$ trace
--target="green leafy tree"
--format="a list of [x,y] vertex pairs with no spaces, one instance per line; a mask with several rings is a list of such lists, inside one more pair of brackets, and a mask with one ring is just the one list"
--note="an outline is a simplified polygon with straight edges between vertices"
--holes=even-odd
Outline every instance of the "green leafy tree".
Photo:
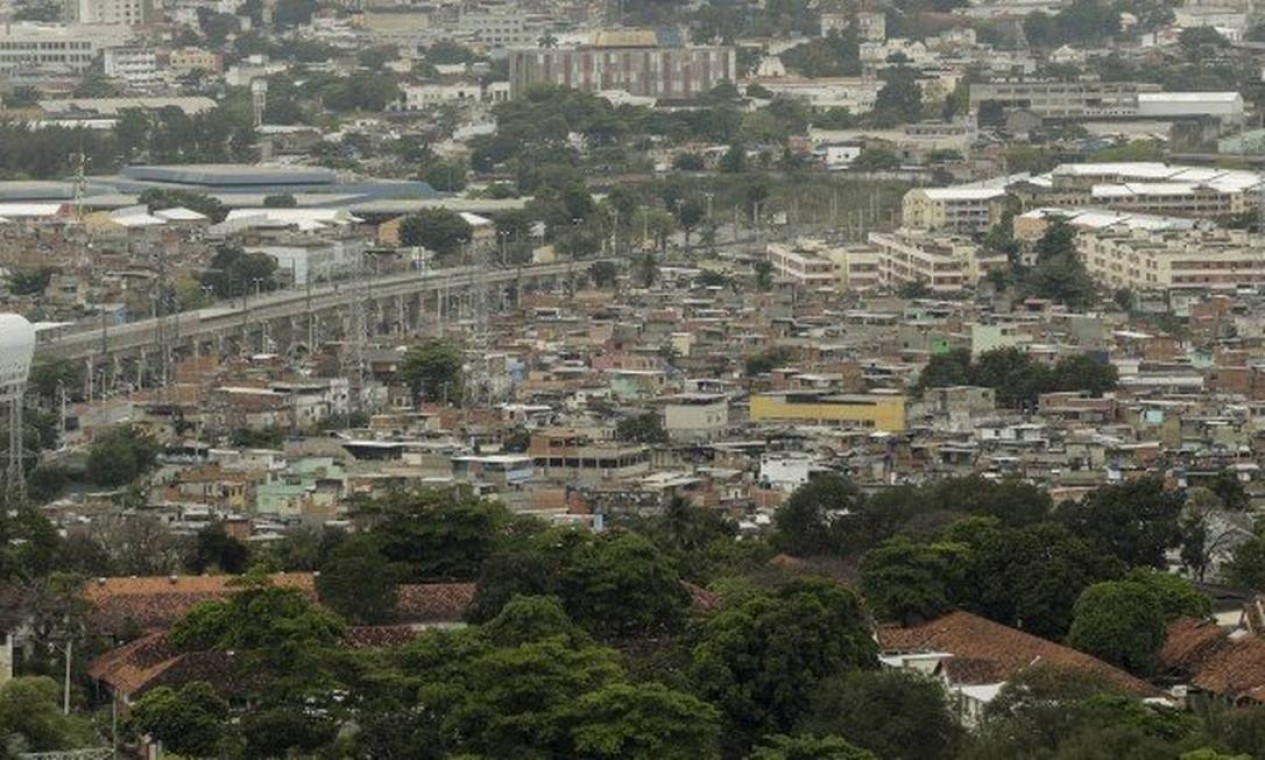
[[878,148],[864,150],[848,167],[857,171],[885,171],[901,168],[901,159],[893,152]]
[[1265,542],[1259,538],[1253,538],[1239,545],[1233,552],[1232,557],[1225,570],[1226,579],[1230,584],[1243,588],[1255,590],[1265,590]]
[[422,178],[436,190],[443,192],[459,192],[466,187],[469,168],[463,160],[459,159],[449,160],[432,160],[423,172]]
[[277,288],[277,264],[274,258],[262,252],[248,253],[236,245],[221,245],[212,258],[209,267],[199,276],[203,285],[211,288],[218,298],[233,298],[273,291]]
[[509,524],[509,516],[504,507],[475,495],[467,488],[393,493],[362,506],[358,512],[369,520],[380,551],[397,569],[400,581],[411,582],[464,581],[476,578],[481,564],[496,548],[502,528]]
[[763,735],[789,732],[808,711],[812,691],[822,681],[856,670],[876,667],[877,649],[860,603],[854,593],[824,581],[793,583],[771,594],[758,594],[724,608],[700,624],[692,655],[691,675],[700,693],[720,709],[722,716],[722,741],[726,753],[740,754],[748,750]]
[[799,734],[794,736],[780,734],[766,737],[762,740],[760,745],[754,748],[749,756],[751,760],[878,760],[874,754],[858,747],[837,736],[820,736]]
[[241,732],[244,743],[244,755],[251,757],[277,757],[310,756],[333,743],[338,731],[338,724],[329,716],[320,714],[301,705],[277,705],[253,709],[243,716],[241,722]]
[[877,94],[872,118],[878,126],[887,126],[915,122],[921,119],[923,106],[921,89],[918,83],[916,70],[902,65],[887,69],[882,73],[886,83]]
[[41,97],[41,93],[37,88],[29,86],[16,86],[3,97],[3,103],[6,108],[15,109],[29,108],[37,105]]
[[1117,579],[1124,569],[1121,562],[1058,524],[1044,523],[1018,528],[1000,527],[994,520],[974,518],[953,526],[945,538],[969,546],[971,560],[966,569],[966,578],[954,595],[956,605],[1000,623],[1048,638],[1062,639],[1071,623],[1073,607],[1081,592],[1095,582]]
[[745,146],[740,143],[733,143],[729,147],[725,154],[722,155],[718,165],[720,171],[728,173],[741,173],[747,171],[747,159]]
[[34,269],[16,269],[9,271],[6,278],[9,292],[17,296],[23,296],[42,295],[47,288],[53,274],[58,270],[53,267],[39,267]]
[[719,718],[715,708],[689,695],[674,691],[658,683],[635,684],[611,683],[598,690],[584,695],[577,702],[574,709],[576,723],[570,729],[571,743],[578,756],[589,758],[626,758],[630,760],[655,760],[659,758],[686,760],[714,758],[719,756]]
[[1248,510],[1251,505],[1250,499],[1242,483],[1233,471],[1224,469],[1218,472],[1207,486],[1219,499],[1222,507],[1226,510],[1240,512]]
[[845,477],[832,473],[824,473],[814,477],[795,491],[784,505],[774,515],[775,530],[774,545],[783,551],[798,556],[818,556],[844,553],[849,544],[848,537],[857,511],[863,497],[855,486]]
[[585,695],[626,679],[616,651],[592,646],[573,646],[560,637],[551,637],[510,647],[493,647],[475,631],[441,634],[426,635],[405,653],[410,669],[422,675],[418,695],[433,718],[418,725],[415,712],[410,718],[419,734],[431,738],[435,758],[474,754],[485,757],[526,757],[575,756],[571,746],[569,726],[575,706]]
[[377,625],[389,622],[394,616],[397,596],[393,567],[380,551],[376,540],[370,536],[356,536],[348,539],[335,548],[321,565],[315,584],[320,601],[353,625]]
[[226,726],[229,711],[228,704],[216,694],[212,686],[204,681],[191,681],[178,690],[165,686],[160,686],[146,693],[133,705],[130,720],[132,728],[139,734],[146,734],[161,742],[167,751],[193,757],[206,757],[215,755]]
[[333,614],[314,604],[298,588],[272,586],[267,579],[248,576],[226,600],[199,603],[171,629],[171,642],[181,651],[219,650],[252,651],[292,661],[295,654],[316,647],[332,645],[337,641],[343,630],[342,622]]
[[1212,615],[1212,601],[1188,581],[1177,575],[1165,571],[1147,567],[1139,567],[1129,571],[1124,580],[1146,587],[1156,601],[1166,624],[1183,617],[1206,619]]
[[519,595],[507,602],[497,615],[482,625],[479,634],[497,647],[516,647],[530,642],[558,638],[577,648],[593,644],[591,636],[569,618],[558,596],[525,596]]
[[669,558],[643,537],[629,532],[602,535],[575,548],[562,570],[561,596],[571,618],[599,638],[610,639],[651,636],[675,631],[683,624],[690,598]]
[[225,573],[235,575],[246,571],[250,557],[250,551],[243,542],[227,534],[222,524],[215,523],[200,530],[194,538],[191,550],[184,563],[190,573],[200,575],[212,569]]
[[473,229],[469,223],[457,213],[445,208],[425,209],[417,214],[407,218],[401,223],[399,231],[401,245],[410,246],[419,246],[435,252],[438,256],[446,257],[458,252],[473,239]]
[[1035,246],[1037,261],[1034,267],[1025,274],[1025,288],[1034,295],[1061,303],[1073,308],[1083,308],[1097,301],[1096,286],[1076,252],[1075,243],[1076,230],[1062,218],[1054,218]]
[[463,359],[459,347],[447,339],[429,339],[408,350],[400,366],[399,373],[401,379],[409,385],[415,399],[434,402],[461,403],[464,391]]
[[152,188],[142,192],[138,198],[138,203],[146,205],[153,212],[178,207],[185,208],[207,216],[214,224],[223,221],[227,216],[228,211],[218,199],[203,194],[187,191]]
[[1160,478],[1148,477],[1119,484],[1099,487],[1078,501],[1063,503],[1056,511],[1058,517],[1070,530],[1131,567],[1139,566],[1166,567],[1165,553],[1168,548],[1178,546],[1181,537],[1179,523],[1183,502],[1181,494],[1167,490]]
[[950,610],[952,589],[961,582],[961,571],[968,548],[960,545],[942,543],[927,545],[916,544],[904,537],[896,537],[866,553],[861,566],[861,588],[868,604],[879,617],[909,625],[935,618]]
[[660,415],[654,411],[621,419],[615,429],[615,437],[620,440],[645,444],[662,444],[669,440]]
[[633,530],[651,541],[671,558],[684,579],[704,586],[716,578],[737,575],[751,563],[767,561],[772,550],[765,543],[748,540],[739,541],[737,525],[721,511],[693,504],[684,498],[677,497],[670,500],[660,513],[633,523]]
[[296,198],[291,193],[283,193],[279,194],[266,195],[263,200],[263,207],[268,208],[293,208],[298,206]]
[[63,715],[60,708],[61,686],[51,678],[40,676],[26,676],[11,679],[0,685],[0,740],[4,741],[0,749],[0,757],[17,757],[26,752],[49,752],[83,747],[95,743],[91,725],[78,717]]
[[673,168],[679,171],[697,172],[705,170],[706,166],[703,157],[694,153],[682,152],[674,155],[673,160]]
[[85,475],[90,482],[103,486],[118,487],[132,482],[156,465],[158,450],[156,442],[138,429],[129,425],[116,427],[97,437],[90,447],[85,468]]
[[1150,675],[1155,671],[1157,653],[1165,637],[1165,619],[1159,600],[1146,585],[1125,580],[1100,583],[1087,587],[1075,604],[1068,642],[1073,647],[1139,675]]
[[595,286],[599,288],[608,288],[612,287],[616,284],[618,276],[618,267],[614,262],[606,261],[598,261],[589,266],[589,275]]
[[1121,694],[1119,686],[1102,674],[1064,668],[1038,663],[1012,678],[993,701],[986,707],[982,729],[971,752],[974,757],[1080,757],[1127,758],[1131,760],[1178,756],[1181,747],[1198,746],[1198,720],[1180,711],[1154,708],[1134,697]]
[[879,757],[895,760],[950,760],[957,757],[967,743],[967,734],[951,708],[944,687],[938,681],[916,673],[886,669],[878,671],[861,671],[823,682],[815,693],[811,712],[801,724],[801,730],[812,734],[847,736],[849,741]]
[[767,291],[771,289],[773,285],[773,264],[767,260],[761,259],[753,263],[753,270],[755,274],[756,284],[760,290]]

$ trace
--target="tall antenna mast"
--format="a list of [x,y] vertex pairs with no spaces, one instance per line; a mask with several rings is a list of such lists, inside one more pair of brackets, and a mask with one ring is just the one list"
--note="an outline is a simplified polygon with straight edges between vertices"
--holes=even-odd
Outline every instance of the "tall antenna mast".
[[[473,250],[475,263],[477,270],[474,280],[474,312],[469,334],[469,347],[473,356],[470,365],[470,375],[463,400],[463,418],[466,422],[467,433],[469,428],[467,416],[472,405],[484,405],[491,400],[491,386],[488,362],[489,341],[488,330],[489,315],[488,284],[480,279],[489,272],[488,249],[486,245],[480,245]],[[473,247],[474,241],[466,243]]]

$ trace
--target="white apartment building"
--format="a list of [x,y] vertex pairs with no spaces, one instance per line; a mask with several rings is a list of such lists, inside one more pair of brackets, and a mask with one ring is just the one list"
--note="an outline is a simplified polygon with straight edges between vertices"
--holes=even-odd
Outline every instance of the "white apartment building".
[[158,84],[162,78],[159,56],[154,49],[123,47],[104,50],[102,58],[104,74],[108,77],[120,80],[134,87],[145,87]]
[[770,77],[757,79],[759,84],[777,96],[795,99],[817,108],[846,108],[854,114],[862,114],[873,110],[878,94],[884,83],[874,78],[850,77],[837,77],[811,79]]
[[924,230],[941,230],[961,234],[984,234],[1000,220],[1006,195],[1006,189],[997,187],[960,186],[940,188],[916,188],[907,192],[902,201],[902,220],[905,227]]
[[1098,282],[1113,289],[1126,288],[1138,290],[1200,289],[1233,289],[1239,286],[1259,286],[1265,284],[1265,254],[1250,234],[1243,230],[1156,230],[1114,228],[1094,234],[1083,233],[1077,236],[1077,249],[1089,272]]
[[66,18],[71,21],[86,24],[102,24],[138,26],[150,23],[155,20],[155,6],[152,0],[66,0],[65,4]]
[[868,290],[879,286],[879,252],[870,246],[829,247],[821,240],[800,240],[792,245],[781,243],[769,243],[765,253],[777,277],[794,282],[798,286],[810,288],[827,288],[843,290]]
[[880,12],[860,12],[856,13],[820,13],[820,34],[823,38],[829,36],[833,33],[839,34],[850,28],[855,21],[857,33],[860,40],[870,42],[883,42],[886,38],[886,15]]
[[868,241],[877,251],[879,281],[883,286],[891,287],[919,283],[938,293],[951,293],[976,286],[989,270],[1008,265],[1004,255],[990,254],[970,240],[946,236],[936,236],[905,230],[900,230],[893,233],[869,233]]
[[547,24],[541,20],[511,9],[498,12],[477,12],[461,13],[458,22],[458,35],[463,38],[472,39],[494,48],[523,47],[534,47],[547,30]]
[[401,86],[402,98],[400,102],[402,110],[411,111],[421,111],[441,104],[450,103],[504,102],[509,100],[510,90],[509,82],[490,82],[485,88],[477,82],[466,82],[447,84],[433,83]]
[[117,26],[58,25],[26,23],[0,25],[0,75],[33,75],[43,73],[81,73],[91,68],[103,50],[124,45],[131,33],[126,27]]
[[696,393],[684,393],[664,398],[664,427],[670,438],[675,441],[694,441],[709,440],[717,437],[725,430],[729,422],[728,398],[722,394]]

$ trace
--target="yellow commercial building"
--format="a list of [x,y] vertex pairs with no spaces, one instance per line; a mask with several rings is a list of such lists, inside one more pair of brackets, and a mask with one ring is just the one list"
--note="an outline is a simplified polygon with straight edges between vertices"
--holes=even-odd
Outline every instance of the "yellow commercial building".
[[848,425],[886,432],[902,432],[905,427],[905,397],[900,395],[845,394],[824,392],[787,391],[760,394],[750,397],[749,418],[753,421],[798,421],[807,423]]

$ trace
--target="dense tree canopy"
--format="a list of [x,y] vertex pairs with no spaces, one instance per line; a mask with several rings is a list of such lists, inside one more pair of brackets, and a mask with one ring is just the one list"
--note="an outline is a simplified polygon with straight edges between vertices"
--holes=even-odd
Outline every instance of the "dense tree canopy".
[[85,474],[89,481],[103,486],[118,487],[130,483],[153,467],[157,461],[158,448],[155,441],[137,428],[130,426],[121,426],[112,429],[97,438],[89,448]]
[[1084,355],[1067,356],[1060,359],[1051,367],[1018,348],[1008,347],[989,350],[974,358],[966,348],[932,356],[920,375],[916,387],[920,392],[930,388],[960,385],[975,385],[995,389],[997,405],[1008,408],[1035,409],[1040,394],[1054,392],[1077,391],[1097,396],[1115,389],[1117,384],[1117,369],[1112,365],[1098,362]]
[[416,399],[427,402],[460,403],[464,393],[464,361],[459,346],[447,339],[429,339],[407,351],[399,370],[401,379],[409,385]]
[[721,710],[724,740],[727,751],[745,751],[763,734],[788,733],[809,710],[809,694],[819,682],[857,670],[876,667],[877,648],[869,632],[858,598],[847,590],[822,582],[805,582],[788,585],[771,594],[756,594],[726,606],[701,624],[692,653],[692,673],[700,691]]

